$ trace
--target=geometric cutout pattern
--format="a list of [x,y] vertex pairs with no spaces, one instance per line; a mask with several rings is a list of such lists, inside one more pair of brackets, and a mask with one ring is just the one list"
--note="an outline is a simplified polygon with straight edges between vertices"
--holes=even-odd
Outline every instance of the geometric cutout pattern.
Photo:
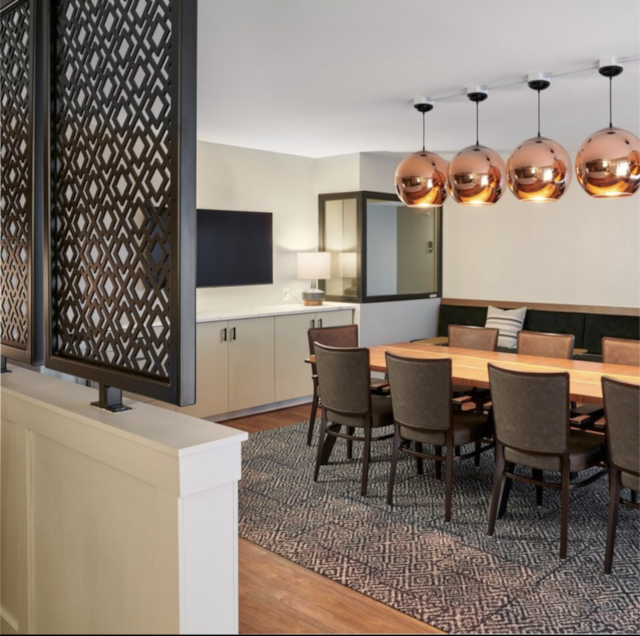
[[[250,435],[243,447],[243,468],[239,491],[239,532],[242,537],[292,561],[444,631],[455,633],[638,633],[640,626],[640,514],[621,505],[612,575],[603,574],[609,496],[607,478],[570,493],[568,557],[559,560],[560,494],[545,488],[543,508],[536,508],[534,487],[514,482],[506,515],[497,521],[494,537],[487,537],[487,515],[493,476],[493,453],[483,453],[478,469],[471,460],[454,464],[452,522],[444,523],[444,482],[435,480],[432,462],[424,461],[424,476],[417,475],[415,460],[403,455],[398,465],[393,508],[385,505],[391,452],[391,440],[373,443],[367,497],[359,496],[362,444],[354,444],[354,460],[346,460],[345,443],[338,439],[329,464],[321,467],[318,483],[312,482],[316,450],[306,446],[307,422]],[[530,476],[526,468],[516,467],[518,473]],[[554,479],[553,473],[545,473],[545,479]]]
[[1,108],[0,131],[0,160],[2,167],[2,177],[0,181],[0,209],[2,228],[0,251],[0,282],[2,343],[25,351],[29,343],[29,302],[30,296],[29,271],[31,207],[32,203],[31,189],[32,177],[30,140],[31,136],[31,92],[30,87],[31,67],[30,16],[29,2],[22,2],[10,10],[2,13],[0,20],[0,98]]
[[52,355],[162,380],[169,378],[171,327],[170,319],[172,214],[176,207],[171,195],[175,159],[172,155],[172,117],[176,116],[171,99],[172,0],[59,0],[53,20],[51,182],[51,265]]

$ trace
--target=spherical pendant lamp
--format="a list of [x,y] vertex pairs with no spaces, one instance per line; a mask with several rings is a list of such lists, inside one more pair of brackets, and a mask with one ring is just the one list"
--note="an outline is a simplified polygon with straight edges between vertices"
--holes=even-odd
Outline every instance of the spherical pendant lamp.
[[550,82],[544,77],[531,78],[528,83],[529,87],[538,92],[538,136],[525,141],[514,150],[507,163],[507,182],[511,191],[519,200],[540,203],[558,201],[567,190],[571,181],[571,162],[567,151],[558,143],[540,135],[540,91],[544,90],[550,86]]
[[476,103],[476,144],[463,149],[450,161],[447,184],[448,193],[460,204],[465,205],[485,206],[494,204],[500,199],[505,186],[505,164],[499,154],[493,150],[479,144],[478,139],[478,105],[488,97],[488,93],[476,87],[467,92],[467,96],[471,101]]
[[623,71],[622,67],[614,63],[600,65],[599,73],[610,80],[610,118],[609,127],[590,135],[582,145],[577,155],[575,167],[578,180],[583,189],[594,198],[618,198],[632,196],[640,186],[640,142],[637,137],[628,131],[613,127],[612,122],[612,80]]
[[433,103],[425,98],[417,98],[414,102],[414,106],[423,116],[423,147],[421,152],[416,152],[404,158],[397,167],[395,175],[395,186],[399,199],[409,207],[415,207],[424,208],[441,206],[446,198],[446,186],[447,164],[439,155],[425,150],[425,125],[424,114],[433,109]]

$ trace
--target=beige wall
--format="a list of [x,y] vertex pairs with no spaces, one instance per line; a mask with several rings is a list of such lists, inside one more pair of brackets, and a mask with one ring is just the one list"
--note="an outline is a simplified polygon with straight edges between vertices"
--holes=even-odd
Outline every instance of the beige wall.
[[497,205],[487,208],[462,207],[449,200],[445,203],[443,228],[444,236],[443,297],[478,299],[638,307],[640,303],[640,196],[617,200],[598,200],[588,197],[574,178],[569,190],[559,202],[540,205],[520,202],[507,191]]

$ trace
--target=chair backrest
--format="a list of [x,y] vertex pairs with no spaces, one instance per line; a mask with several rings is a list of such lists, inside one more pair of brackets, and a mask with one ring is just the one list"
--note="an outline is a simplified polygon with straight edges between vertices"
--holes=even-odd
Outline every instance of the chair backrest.
[[345,347],[358,348],[358,325],[349,325],[332,327],[316,328],[312,328],[308,330],[308,338],[310,355],[314,355],[314,342],[332,347]]
[[339,348],[322,345],[315,342],[315,359],[319,383],[322,388],[322,404],[325,409],[336,413],[354,415],[366,415],[371,410],[370,386],[369,350],[365,348]]
[[535,373],[512,371],[489,364],[489,374],[495,424],[496,439],[505,445],[519,450],[545,454],[563,455],[567,450],[569,434],[569,373]]
[[636,475],[640,473],[640,386],[622,382],[603,376],[602,381],[607,427],[607,439],[609,450],[609,461],[618,468]]
[[498,339],[499,330],[494,328],[471,327],[458,325],[449,325],[448,332],[448,346],[453,347],[490,351],[495,351]]
[[635,340],[604,337],[602,340],[603,363],[635,366],[640,366],[640,341]]
[[571,359],[573,355],[575,336],[571,335],[541,333],[521,330],[518,334],[517,341],[517,353],[519,354],[564,359]]
[[452,424],[452,385],[451,378],[452,362],[447,358],[430,360],[401,357],[387,352],[386,357],[388,377],[391,391],[394,420],[404,426],[416,429],[447,430]]

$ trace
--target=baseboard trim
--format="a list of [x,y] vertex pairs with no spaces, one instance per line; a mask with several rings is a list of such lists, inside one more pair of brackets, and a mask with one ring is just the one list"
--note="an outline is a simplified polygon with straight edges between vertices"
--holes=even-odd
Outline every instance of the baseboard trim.
[[259,406],[237,411],[209,416],[202,418],[212,422],[222,422],[227,420],[239,418],[291,407],[310,403],[312,399],[312,395]]

